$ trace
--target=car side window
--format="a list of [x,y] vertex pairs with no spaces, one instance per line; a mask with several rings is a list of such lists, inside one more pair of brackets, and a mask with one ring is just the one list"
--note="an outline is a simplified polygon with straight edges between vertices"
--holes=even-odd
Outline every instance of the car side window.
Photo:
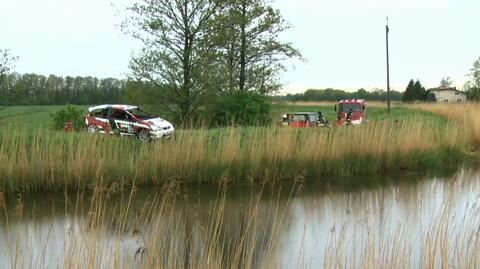
[[98,117],[102,115],[103,110],[99,109],[97,110],[95,110],[90,113],[91,116]]
[[126,111],[122,110],[113,110],[112,113],[111,117],[115,119],[122,120],[129,120],[127,116],[127,115]]
[[111,111],[110,109],[109,116],[111,118],[116,118],[117,117],[116,113],[117,115],[117,110],[112,109]]
[[130,113],[126,112],[126,116],[125,117],[127,121],[131,121],[131,122],[135,121],[134,118]]

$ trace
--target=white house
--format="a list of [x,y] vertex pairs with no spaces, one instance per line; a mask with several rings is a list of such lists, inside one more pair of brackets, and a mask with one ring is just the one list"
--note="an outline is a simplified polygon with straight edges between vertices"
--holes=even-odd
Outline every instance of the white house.
[[433,88],[428,90],[427,96],[427,100],[429,101],[433,101],[439,103],[463,103],[467,101],[466,93],[462,91],[457,90],[455,87],[440,87],[436,88]]

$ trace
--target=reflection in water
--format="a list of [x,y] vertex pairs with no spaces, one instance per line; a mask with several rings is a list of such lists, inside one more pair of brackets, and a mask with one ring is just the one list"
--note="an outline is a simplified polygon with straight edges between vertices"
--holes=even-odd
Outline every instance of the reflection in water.
[[177,182],[158,190],[118,191],[114,189],[90,192],[7,196],[0,208],[4,211],[0,219],[0,267],[127,267],[145,268],[174,267],[198,268],[203,267],[280,267],[287,268],[310,267],[350,267],[357,265],[412,267],[433,265],[447,260],[452,264],[462,265],[462,256],[470,256],[470,252],[457,253],[455,248],[477,246],[477,237],[470,232],[478,229],[479,172],[475,170],[462,170],[448,177],[432,176],[426,179],[416,175],[394,176],[383,178],[360,178],[331,181],[309,181],[293,185],[284,183],[273,186],[230,186],[226,193],[210,186],[183,186]]

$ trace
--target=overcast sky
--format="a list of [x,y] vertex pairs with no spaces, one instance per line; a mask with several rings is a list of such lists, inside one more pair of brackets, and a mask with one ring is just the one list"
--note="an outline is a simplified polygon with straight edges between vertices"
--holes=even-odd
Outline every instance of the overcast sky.
[[[285,91],[292,92],[304,91],[309,88],[324,88],[329,87],[353,90],[362,87],[368,89],[386,87],[385,20],[389,15],[390,28],[391,83],[396,90],[404,90],[410,78],[418,79],[428,87],[437,86],[442,77],[451,77],[457,87],[462,87],[473,63],[480,55],[480,0],[274,0],[273,5],[279,9],[292,27],[289,31],[282,35],[283,40],[292,42],[302,53],[307,63],[295,61],[287,63],[288,69],[282,80],[285,85]],[[118,11],[131,2],[126,0],[0,0],[0,48],[7,48],[20,57],[15,70],[21,73],[33,72],[41,74],[72,75],[122,78],[128,74],[128,62],[131,54],[141,46],[116,28],[122,19]]]

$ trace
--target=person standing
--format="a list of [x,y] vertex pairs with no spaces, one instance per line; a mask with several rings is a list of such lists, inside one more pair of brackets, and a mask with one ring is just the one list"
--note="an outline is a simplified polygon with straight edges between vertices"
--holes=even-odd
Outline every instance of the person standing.
[[352,120],[353,113],[353,109],[349,109],[348,113],[347,111],[346,120],[346,124],[350,124]]

